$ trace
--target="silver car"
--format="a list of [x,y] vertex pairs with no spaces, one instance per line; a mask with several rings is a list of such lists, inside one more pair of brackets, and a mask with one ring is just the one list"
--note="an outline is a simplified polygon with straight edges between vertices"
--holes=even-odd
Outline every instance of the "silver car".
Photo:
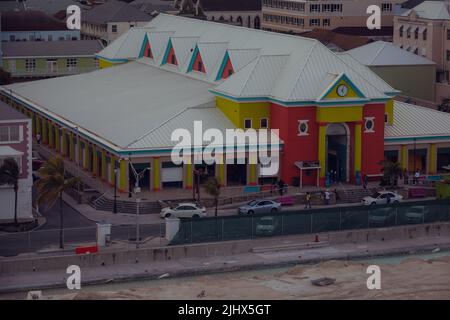
[[254,200],[252,201],[251,201],[245,205],[238,208],[238,214],[250,214],[248,215],[254,214],[277,213],[281,211],[281,204],[277,202],[270,200]]
[[161,214],[160,214],[162,218],[176,217],[177,218],[196,218],[205,217],[206,215],[206,211],[205,207],[200,207],[193,203],[180,203],[179,205],[174,208],[167,207],[162,209]]

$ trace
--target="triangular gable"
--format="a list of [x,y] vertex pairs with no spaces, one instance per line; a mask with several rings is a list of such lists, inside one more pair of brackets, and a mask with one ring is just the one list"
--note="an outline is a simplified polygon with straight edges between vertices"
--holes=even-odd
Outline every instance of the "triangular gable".
[[205,66],[202,59],[198,46],[195,47],[195,48],[189,64],[187,72],[195,71],[199,72],[206,73]]
[[366,98],[365,96],[353,83],[344,73],[342,73],[336,77],[334,81],[330,84],[318,100],[329,99],[355,99]]
[[169,63],[170,64],[177,65],[178,67],[178,62],[176,58],[176,57],[172,43],[171,39],[170,38],[167,46],[166,49],[162,63],[162,65]]
[[145,57],[153,59],[153,54],[151,48],[150,43],[148,39],[147,35],[145,35],[143,43],[140,51],[139,58]]
[[153,31],[148,33],[147,34],[147,35],[155,62],[159,64],[162,60],[164,56],[164,54],[167,48],[167,44],[173,32],[168,31],[158,32]]
[[221,65],[219,71],[217,75],[216,80],[217,81],[221,79],[225,79],[227,78],[234,73],[234,69],[229,56],[228,51],[226,51]]

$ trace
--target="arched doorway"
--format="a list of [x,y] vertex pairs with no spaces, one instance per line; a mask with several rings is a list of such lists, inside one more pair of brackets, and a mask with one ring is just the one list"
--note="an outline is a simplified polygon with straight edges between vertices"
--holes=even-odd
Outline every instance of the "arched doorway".
[[335,123],[327,126],[326,135],[326,172],[330,178],[330,182],[349,182],[349,153],[350,131],[348,127],[345,123]]
[[237,23],[241,26],[243,26],[243,21],[241,16],[238,16],[237,21]]
[[260,20],[259,16],[256,16],[254,20],[254,28],[256,29],[260,29]]

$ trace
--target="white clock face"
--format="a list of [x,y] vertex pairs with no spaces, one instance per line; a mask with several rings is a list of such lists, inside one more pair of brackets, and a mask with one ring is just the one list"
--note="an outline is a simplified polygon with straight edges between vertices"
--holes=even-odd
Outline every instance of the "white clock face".
[[343,84],[337,87],[337,93],[340,97],[344,97],[348,94],[348,90],[349,91],[347,86]]

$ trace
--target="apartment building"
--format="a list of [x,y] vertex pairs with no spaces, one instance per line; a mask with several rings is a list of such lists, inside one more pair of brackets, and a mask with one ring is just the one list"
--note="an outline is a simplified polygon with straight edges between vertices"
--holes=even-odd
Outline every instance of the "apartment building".
[[404,1],[400,0],[296,0],[262,0],[262,29],[272,31],[291,33],[300,33],[317,28],[328,29],[332,30],[337,28],[346,27],[366,27],[366,21],[369,16],[366,12],[369,5],[378,5],[382,11],[381,21],[382,27],[392,27],[394,14],[397,7]]
[[450,2],[446,1],[425,1],[412,9],[394,18],[394,43],[403,49],[424,57],[428,58],[436,63],[436,82],[435,103],[441,104],[450,98],[450,87],[449,82],[450,60]]

